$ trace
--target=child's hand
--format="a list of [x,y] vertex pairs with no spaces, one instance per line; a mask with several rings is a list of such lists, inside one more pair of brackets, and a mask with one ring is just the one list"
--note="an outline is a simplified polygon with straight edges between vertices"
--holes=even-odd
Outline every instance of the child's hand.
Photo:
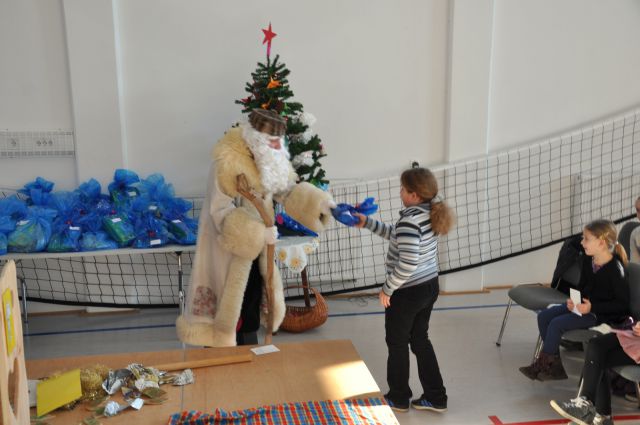
[[575,306],[572,300],[569,298],[566,303],[567,309],[572,312]]
[[360,213],[354,212],[353,211],[352,215],[357,218],[358,218],[359,222],[354,225],[355,227],[362,228],[364,227],[366,219],[366,216]]
[[634,324],[632,328],[632,331],[635,336],[639,336],[640,338],[640,321]]
[[584,315],[584,314],[588,314],[591,310],[592,305],[591,305],[590,301],[586,298],[584,298],[581,304],[578,305],[577,308],[580,313]]
[[386,295],[382,289],[379,294],[379,297],[380,303],[384,308],[388,308],[390,305],[390,296]]

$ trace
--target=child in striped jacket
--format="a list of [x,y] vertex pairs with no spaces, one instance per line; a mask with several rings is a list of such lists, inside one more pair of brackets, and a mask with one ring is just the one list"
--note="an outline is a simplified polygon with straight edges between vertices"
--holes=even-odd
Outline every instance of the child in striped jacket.
[[[437,237],[447,233],[453,225],[454,217],[452,211],[438,196],[438,185],[435,176],[426,168],[412,168],[402,172],[400,196],[405,209],[400,211],[400,218],[395,225],[382,223],[360,214],[355,214],[359,220],[357,227],[363,227],[390,241],[386,260],[387,278],[379,294],[380,303],[385,309],[385,339],[388,347],[387,378],[390,391],[384,396],[391,408],[397,411],[408,411],[411,404],[415,409],[443,412],[447,409],[447,396],[433,347],[428,337],[430,315],[439,294],[437,246]],[[417,360],[418,372],[423,391],[420,397],[411,401],[412,393],[409,383],[409,345]]]

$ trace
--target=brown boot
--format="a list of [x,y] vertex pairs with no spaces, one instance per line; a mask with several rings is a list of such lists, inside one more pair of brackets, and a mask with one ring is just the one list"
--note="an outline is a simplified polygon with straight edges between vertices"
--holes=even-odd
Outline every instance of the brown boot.
[[545,354],[541,352],[538,358],[536,358],[529,366],[519,367],[519,371],[528,378],[532,380],[536,380],[538,375],[542,368],[545,361]]
[[545,355],[548,359],[544,364],[544,365],[537,375],[537,379],[541,381],[558,380],[567,379],[568,377],[565,371],[559,354],[554,355]]

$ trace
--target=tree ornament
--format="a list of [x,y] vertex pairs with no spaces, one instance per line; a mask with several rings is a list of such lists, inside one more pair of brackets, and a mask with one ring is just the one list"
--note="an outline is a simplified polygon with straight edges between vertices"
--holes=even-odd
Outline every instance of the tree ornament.
[[263,44],[267,43],[267,58],[271,57],[270,56],[271,44],[272,40],[277,34],[273,32],[272,31],[272,27],[270,22],[269,25],[268,29],[262,29],[263,32],[265,37],[264,36]]
[[281,86],[281,84],[278,80],[274,80],[272,76],[267,86],[267,89],[271,89],[276,88]]

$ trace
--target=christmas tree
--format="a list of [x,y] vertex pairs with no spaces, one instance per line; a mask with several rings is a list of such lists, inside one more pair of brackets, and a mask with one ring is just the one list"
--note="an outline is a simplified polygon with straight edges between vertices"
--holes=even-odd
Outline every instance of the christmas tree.
[[263,43],[268,43],[266,63],[258,62],[256,71],[251,73],[252,81],[246,83],[245,90],[250,96],[235,102],[243,106],[242,113],[249,113],[252,109],[260,108],[274,110],[287,120],[286,142],[294,169],[302,181],[307,181],[319,187],[327,188],[329,182],[325,178],[325,172],[322,168],[319,160],[326,155],[320,139],[310,128],[315,122],[313,115],[304,112],[302,104],[297,102],[287,101],[293,97],[287,78],[290,72],[284,63],[279,62],[279,54],[272,61],[270,57],[271,40],[276,34],[271,31],[271,23],[268,30],[263,29],[265,36]]

